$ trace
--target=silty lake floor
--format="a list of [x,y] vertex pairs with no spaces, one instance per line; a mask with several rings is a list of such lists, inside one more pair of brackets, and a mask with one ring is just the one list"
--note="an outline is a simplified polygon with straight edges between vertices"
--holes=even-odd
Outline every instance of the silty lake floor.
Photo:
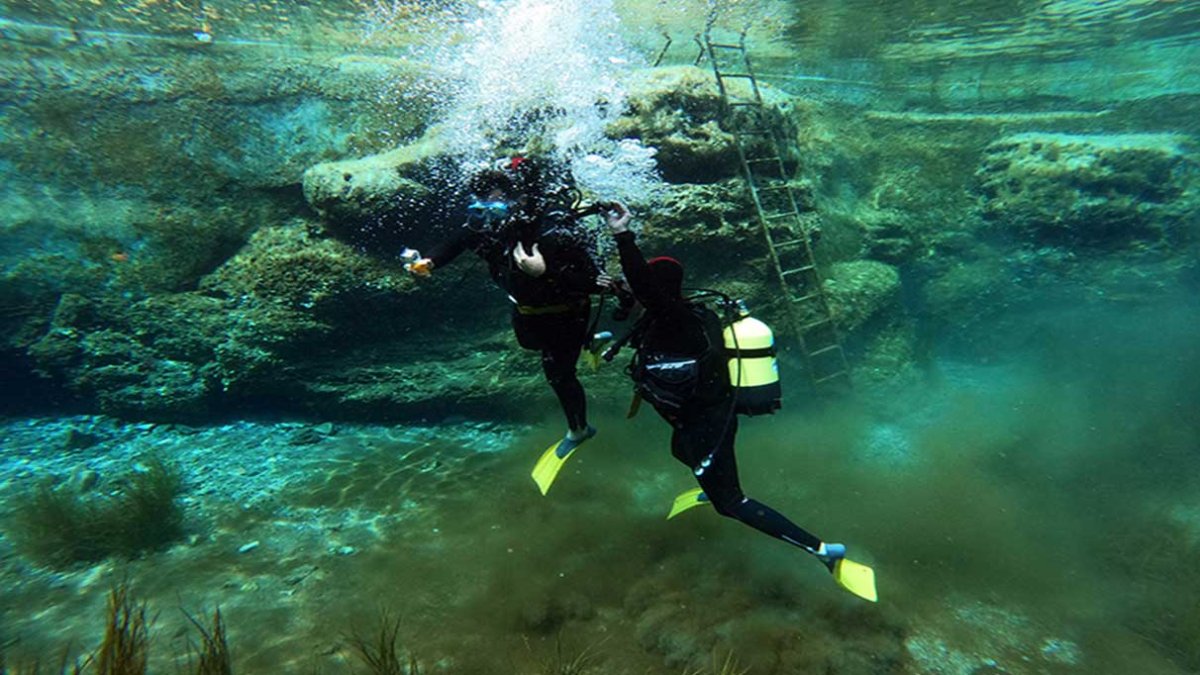
[[[795,550],[699,508],[667,523],[664,516],[673,496],[691,486],[689,473],[669,457],[667,427],[648,411],[629,423],[611,409],[596,412],[602,435],[576,453],[547,498],[540,495],[527,475],[539,453],[558,433],[556,419],[532,426],[480,423],[419,427],[247,421],[208,426],[125,424],[103,417],[8,419],[0,427],[0,484],[8,507],[42,476],[56,476],[75,490],[104,491],[152,452],[169,460],[185,477],[186,540],[138,559],[52,572],[32,566],[0,540],[4,638],[15,658],[84,650],[98,639],[108,587],[124,577],[155,616],[151,659],[157,672],[171,671],[187,651],[187,611],[198,615],[222,607],[237,672],[354,672],[347,635],[373,632],[384,609],[401,618],[401,642],[431,672],[545,672],[585,651],[591,672],[678,673],[730,651],[752,672],[1073,673],[1140,672],[1185,673],[1188,643],[1144,615],[1173,609],[1153,581],[1137,577],[1104,547],[1104,525],[1092,523],[1089,493],[1071,481],[1074,452],[1127,477],[1104,495],[1106,472],[1090,471],[1096,500],[1122,499],[1131,517],[1122,526],[1154,524],[1197,533],[1195,501],[1147,486],[1124,463],[1121,444],[1096,445],[1096,434],[1114,436],[1088,390],[1045,381],[1027,370],[944,365],[937,380],[869,400],[743,421],[739,452],[746,491],[829,539],[848,541],[852,556],[877,566],[882,603],[870,606],[839,590],[820,566]],[[1171,566],[1156,565],[1154,577],[1168,583]],[[1172,545],[1157,555],[1168,558],[1192,550]]]

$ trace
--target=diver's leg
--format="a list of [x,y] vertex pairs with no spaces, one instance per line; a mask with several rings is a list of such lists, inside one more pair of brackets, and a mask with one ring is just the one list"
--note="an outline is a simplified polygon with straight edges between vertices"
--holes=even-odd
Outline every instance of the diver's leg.
[[540,351],[543,371],[546,379],[556,395],[568,424],[568,436],[577,441],[588,435],[585,392],[576,375],[576,363],[582,351],[583,341],[582,335],[586,330],[588,314],[586,310],[567,315],[540,315],[524,316],[514,309],[512,316],[512,323],[518,342],[523,348]]
[[[673,451],[676,457],[691,467],[701,487],[717,512],[724,516],[735,519],[766,534],[801,548],[819,557],[825,554],[824,546],[819,538],[800,527],[778,512],[759,502],[745,496],[740,486],[734,445],[737,428],[736,416],[730,416],[726,407],[723,411],[694,416],[677,426],[672,439]],[[708,459],[707,467],[701,463]]]
[[576,366],[581,350],[580,343],[542,350],[542,366],[546,379],[555,393],[566,418],[570,433],[585,434],[588,428],[585,390],[577,377]]

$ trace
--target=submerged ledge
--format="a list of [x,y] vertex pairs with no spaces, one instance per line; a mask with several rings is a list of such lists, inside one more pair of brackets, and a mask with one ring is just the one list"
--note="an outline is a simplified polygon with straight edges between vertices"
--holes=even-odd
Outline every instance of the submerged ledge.
[[875,111],[866,111],[865,116],[870,119],[913,121],[927,123],[950,122],[975,122],[999,124],[1004,123],[1026,121],[1074,119],[1098,119],[1109,115],[1113,112],[1107,109],[1099,111],[1061,111],[1018,113],[934,113]]

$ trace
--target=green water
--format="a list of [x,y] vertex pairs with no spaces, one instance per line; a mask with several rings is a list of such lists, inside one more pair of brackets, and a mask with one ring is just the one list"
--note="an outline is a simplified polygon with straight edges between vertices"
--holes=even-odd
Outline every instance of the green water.
[[[149,673],[195,672],[196,626],[220,606],[235,673],[645,673],[1182,674],[1200,671],[1200,340],[1200,159],[1199,11],[1188,2],[1009,0],[874,2],[339,2],[209,2],[0,2],[0,511],[0,672],[52,672],[102,643],[107,592],[123,580],[150,616]],[[510,101],[551,97],[603,152],[615,153],[592,115],[597,92],[644,106],[613,127],[657,150],[666,192],[634,203],[646,253],[679,256],[695,282],[745,296],[779,334],[785,398],[780,414],[743,420],[737,446],[743,489],[875,569],[881,602],[871,605],[840,589],[815,559],[702,507],[666,521],[671,500],[695,480],[669,453],[669,428],[649,408],[626,420],[629,386],[621,360],[582,375],[599,435],[577,452],[544,498],[528,476],[537,457],[564,430],[534,353],[520,350],[507,327],[505,300],[478,263],[464,261],[418,284],[396,262],[397,248],[448,234],[439,210],[346,232],[306,195],[305,171],[319,164],[391,152],[450,119],[486,124]],[[692,38],[709,24],[714,39],[746,42],[761,83],[786,122],[805,219],[818,225],[816,253],[839,317],[855,387],[847,396],[825,397],[811,387],[731,151],[713,119],[712,72]],[[147,456],[166,460],[181,476],[185,535],[135,554],[61,565],[25,545],[19,516],[39,484],[101,503],[122,496]],[[600,18],[567,49],[530,23],[513,43],[469,49],[516,11]],[[533,52],[549,65],[471,99],[462,85],[494,64],[472,56],[520,59]],[[356,638],[373,640],[386,616],[396,619],[397,670],[372,669],[355,653]],[[612,190],[644,179],[615,155]],[[523,85],[582,67],[596,83],[567,76],[543,90]],[[451,100],[477,101],[478,110],[446,109]]]

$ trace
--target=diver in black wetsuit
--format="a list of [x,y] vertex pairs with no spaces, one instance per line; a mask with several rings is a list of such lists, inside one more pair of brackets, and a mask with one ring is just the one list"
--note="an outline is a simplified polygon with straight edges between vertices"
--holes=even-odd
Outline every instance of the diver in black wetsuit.
[[568,207],[548,202],[540,172],[530,159],[515,156],[503,169],[484,170],[473,177],[468,188],[474,197],[466,224],[456,237],[435,248],[432,254],[409,264],[409,271],[421,277],[448,264],[469,248],[487,263],[491,277],[513,302],[512,324],[520,346],[541,352],[542,369],[557,397],[568,422],[568,431],[562,442],[574,447],[595,435],[596,430],[587,423],[586,394],[576,375],[576,363],[585,344],[589,341],[590,294],[603,290],[597,284],[599,272],[578,229],[574,212]]
[[[794,545],[818,557],[832,572],[837,561],[845,555],[845,545],[826,543],[767,506],[745,496],[739,482],[734,445],[737,428],[733,390],[724,356],[721,320],[712,311],[686,301],[682,294],[683,267],[678,261],[663,256],[647,262],[627,226],[631,217],[624,204],[610,203],[606,221],[617,242],[622,270],[635,299],[645,308],[631,343],[637,350],[631,371],[637,390],[673,428],[671,447],[673,456],[692,469],[706,497],[721,515],[734,518],[764,533]],[[648,374],[655,364],[665,364],[668,372],[662,380]],[[696,364],[689,379],[681,367],[690,360]]]

